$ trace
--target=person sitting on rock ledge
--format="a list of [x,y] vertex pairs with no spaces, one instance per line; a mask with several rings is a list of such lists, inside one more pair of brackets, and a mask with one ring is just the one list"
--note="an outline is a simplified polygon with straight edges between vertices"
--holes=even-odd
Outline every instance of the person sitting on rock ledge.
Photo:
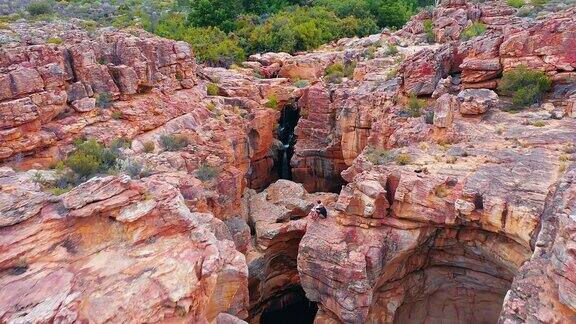
[[316,212],[317,216],[318,216],[323,219],[327,218],[327,210],[324,206],[320,200],[318,200],[316,205],[313,210]]

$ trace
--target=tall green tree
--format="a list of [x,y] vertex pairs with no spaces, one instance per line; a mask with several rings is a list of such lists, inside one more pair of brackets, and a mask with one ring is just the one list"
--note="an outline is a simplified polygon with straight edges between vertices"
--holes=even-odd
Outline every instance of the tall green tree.
[[219,28],[226,32],[232,31],[234,27],[234,21],[238,16],[244,12],[243,0],[195,0],[191,5],[188,15],[188,20],[191,26],[202,27],[214,26]]

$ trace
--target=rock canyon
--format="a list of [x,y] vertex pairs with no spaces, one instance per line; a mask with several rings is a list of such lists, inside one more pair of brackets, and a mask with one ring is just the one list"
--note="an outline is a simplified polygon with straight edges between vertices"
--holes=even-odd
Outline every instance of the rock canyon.
[[[437,8],[419,13],[401,29],[359,38],[342,39],[307,53],[262,53],[228,69],[197,64],[188,43],[160,38],[141,30],[106,28],[88,30],[75,23],[14,22],[0,33],[13,40],[0,48],[0,323],[558,323],[576,323],[576,35],[576,6],[528,18],[502,1],[445,0]],[[520,67],[542,72],[552,85],[539,102],[520,110],[501,89],[503,75]],[[84,170],[96,162],[85,157],[71,158],[87,143],[114,155],[115,167],[75,182],[64,179],[71,169]],[[467,40],[460,36],[471,25],[481,21],[487,31]],[[327,219],[318,218],[313,209],[319,200],[329,210]],[[59,45],[45,41],[56,32],[63,41]]]

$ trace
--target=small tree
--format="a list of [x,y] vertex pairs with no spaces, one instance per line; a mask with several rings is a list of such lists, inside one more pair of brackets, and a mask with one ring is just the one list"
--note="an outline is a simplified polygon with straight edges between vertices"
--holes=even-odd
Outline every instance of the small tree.
[[51,3],[47,1],[40,0],[38,1],[32,1],[26,8],[26,9],[32,17],[33,16],[38,16],[52,13]]

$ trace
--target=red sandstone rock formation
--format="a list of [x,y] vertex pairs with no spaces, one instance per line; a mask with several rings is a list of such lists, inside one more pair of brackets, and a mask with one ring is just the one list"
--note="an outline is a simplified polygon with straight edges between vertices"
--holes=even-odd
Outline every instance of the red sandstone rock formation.
[[[576,288],[574,247],[576,200],[574,144],[576,140],[573,40],[574,36],[574,8],[534,20],[517,16],[516,10],[498,2],[445,1],[435,11],[420,13],[400,31],[339,41],[307,54],[268,53],[253,55],[242,67],[231,70],[196,66],[188,46],[140,32],[96,31],[96,38],[71,27],[62,45],[48,45],[34,29],[23,35],[21,44],[0,49],[0,163],[22,170],[45,167],[70,153],[74,138],[90,137],[107,144],[120,137],[133,140],[130,147],[122,149],[122,157],[143,163],[152,173],[139,181],[122,175],[97,177],[58,197],[44,191],[36,175],[51,179],[53,171],[16,172],[8,168],[0,168],[0,322],[176,322],[257,323],[264,312],[279,309],[302,297],[301,286],[310,300],[318,303],[317,323],[497,322],[576,323]],[[543,70],[553,76],[554,91],[543,105],[513,114],[504,111],[508,100],[493,93],[501,72],[519,64]],[[295,182],[277,181],[275,127],[284,105],[301,109],[292,171]],[[357,62],[354,73],[333,84],[323,74],[329,64]],[[162,134],[180,134],[191,143],[179,152],[164,151],[159,143]],[[487,24],[488,32],[465,42],[460,41],[461,32],[475,20]],[[318,197],[329,207],[329,219],[312,222],[307,214]],[[424,19],[432,19],[437,44],[425,44]],[[409,111],[409,93],[420,95],[425,102],[419,114]],[[202,164],[219,170],[213,179],[201,180],[196,173]],[[208,82],[218,87],[217,95],[206,95]],[[294,83],[302,78],[311,82],[299,89]],[[265,107],[272,97],[278,101],[278,107]],[[398,53],[391,53],[388,44],[398,44]],[[341,191],[337,196],[316,191]]]
[[247,285],[248,270],[243,255],[236,250],[225,225],[211,214],[192,212],[186,207],[184,199],[178,190],[165,182],[152,179],[140,181],[130,180],[127,176],[93,179],[58,198],[42,192],[39,184],[33,181],[33,172],[19,173],[3,168],[0,173],[2,223],[0,229],[0,267],[2,271],[0,282],[0,319],[4,322],[157,322],[170,320],[200,322],[213,320],[221,311],[245,317],[248,298]]

